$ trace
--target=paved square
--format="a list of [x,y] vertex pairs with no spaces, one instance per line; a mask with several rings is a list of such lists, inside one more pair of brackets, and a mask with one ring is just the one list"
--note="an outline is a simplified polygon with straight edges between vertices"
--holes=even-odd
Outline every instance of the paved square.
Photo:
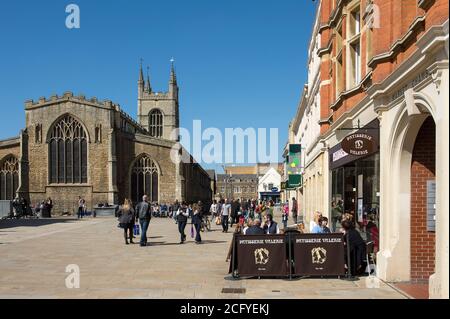
[[[149,230],[149,247],[141,247],[137,244],[128,246],[124,244],[122,229],[117,228],[117,221],[112,218],[83,219],[79,221],[73,218],[49,220],[0,221],[0,298],[151,298],[180,299],[203,298],[207,299],[270,298],[346,298],[404,298],[406,297],[381,281],[379,288],[367,288],[366,277],[354,282],[335,279],[317,279],[287,280],[257,279],[233,281],[228,278],[228,265],[225,261],[232,235],[222,233],[220,227],[214,226],[212,232],[202,233],[204,244],[196,245],[190,237],[190,224],[186,229],[189,241],[183,245],[178,244],[179,239],[176,225],[171,219],[153,218]],[[66,267],[69,263],[80,266],[80,289],[66,289]],[[222,294],[222,288],[245,288],[245,294]]]

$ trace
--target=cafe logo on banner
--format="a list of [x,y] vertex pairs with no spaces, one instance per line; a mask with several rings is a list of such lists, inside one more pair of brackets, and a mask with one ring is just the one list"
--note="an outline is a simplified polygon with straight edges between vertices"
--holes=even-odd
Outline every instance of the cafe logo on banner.
[[311,250],[312,259],[312,263],[315,264],[323,264],[326,262],[327,256],[327,252],[325,248],[321,247],[316,247]]
[[368,134],[364,133],[354,133],[344,138],[344,139],[341,143],[342,150],[351,155],[356,156],[364,156],[373,153],[375,150],[375,146],[374,137]]
[[269,252],[268,250],[264,248],[259,248],[261,249],[256,249],[254,252],[255,258],[255,262],[256,264],[265,265],[268,263],[269,259]]

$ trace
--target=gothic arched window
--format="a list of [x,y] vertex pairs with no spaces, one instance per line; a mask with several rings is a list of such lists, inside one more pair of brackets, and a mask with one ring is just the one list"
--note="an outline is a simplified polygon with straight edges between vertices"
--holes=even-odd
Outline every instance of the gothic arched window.
[[87,135],[81,123],[68,114],[53,125],[50,133],[49,142],[49,169],[50,183],[55,184],[83,184],[87,183]]
[[19,184],[19,164],[18,159],[14,156],[10,155],[0,162],[0,200],[13,200],[16,196],[16,192],[18,188]]
[[161,111],[159,110],[152,110],[149,115],[149,128],[150,136],[158,138],[161,138],[163,135],[163,116]]
[[149,201],[156,202],[158,201],[159,187],[159,172],[157,167],[155,163],[152,159],[145,155],[137,160],[134,164],[131,173],[131,199],[136,203],[141,201],[143,195],[148,195]]

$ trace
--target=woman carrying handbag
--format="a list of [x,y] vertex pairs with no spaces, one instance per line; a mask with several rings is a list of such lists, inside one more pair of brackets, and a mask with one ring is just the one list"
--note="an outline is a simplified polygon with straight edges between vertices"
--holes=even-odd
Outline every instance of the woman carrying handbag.
[[[132,207],[131,202],[127,199],[125,199],[124,203],[121,207],[118,212],[119,219],[119,223],[120,227],[124,229],[124,234],[125,244],[127,245],[130,243],[134,243],[133,240],[133,234],[135,222],[135,212],[133,208]],[[128,237],[130,240],[130,242],[128,242]]]

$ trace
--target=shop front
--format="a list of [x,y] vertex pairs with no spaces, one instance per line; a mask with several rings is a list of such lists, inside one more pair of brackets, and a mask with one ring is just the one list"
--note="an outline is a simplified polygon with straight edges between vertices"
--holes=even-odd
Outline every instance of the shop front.
[[330,212],[331,219],[330,224],[332,231],[338,232],[341,226],[341,222],[343,218],[352,219],[355,223],[357,228],[365,240],[369,242],[373,242],[374,250],[378,250],[379,242],[378,236],[380,197],[380,165],[378,120],[374,120],[361,129],[347,136],[338,144],[329,150],[329,154],[331,189],[331,208]]

